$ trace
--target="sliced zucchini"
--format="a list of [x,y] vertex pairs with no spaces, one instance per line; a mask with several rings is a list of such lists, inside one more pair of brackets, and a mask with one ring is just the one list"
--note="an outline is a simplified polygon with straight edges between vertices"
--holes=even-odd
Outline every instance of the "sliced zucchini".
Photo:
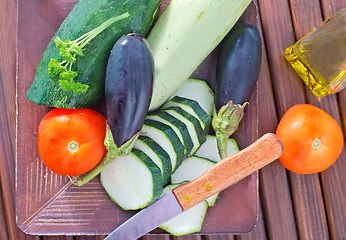
[[212,116],[214,108],[214,92],[209,86],[207,82],[203,80],[195,79],[190,78],[181,85],[178,90],[174,93],[173,97],[176,96],[193,100],[197,101],[204,111],[210,116]]
[[161,109],[166,109],[172,107],[181,107],[181,108],[195,117],[199,120],[201,125],[203,129],[208,129],[211,121],[211,115],[207,114],[201,107],[197,101],[190,99],[177,96],[175,96],[170,100],[163,105]]
[[186,125],[181,121],[175,117],[163,111],[158,111],[157,113],[151,114],[146,117],[146,119],[150,119],[158,121],[168,125],[172,127],[172,128],[178,136],[181,141],[184,145],[185,149],[184,155],[187,157],[190,154],[193,147],[193,143]]
[[[173,218],[168,221],[160,226],[158,227],[170,233],[175,236],[180,236],[197,232],[201,230],[206,213],[208,208],[208,204],[206,201],[202,201],[202,202]],[[174,188],[180,184],[173,184],[165,187],[163,191],[163,195],[170,191]]]
[[[214,162],[217,162],[221,160],[220,155],[219,155],[217,146],[216,137],[212,135],[206,135],[206,140],[195,153],[194,155],[199,157],[206,158]],[[229,156],[239,151],[239,148],[237,143],[235,139],[231,138],[229,138],[227,144],[227,155]]]
[[[186,158],[182,163],[171,176],[171,183],[174,184],[181,183],[185,181],[191,181],[195,179],[201,175],[210,168],[214,166],[216,164],[215,163],[207,159],[194,156],[193,156]],[[219,193],[210,197],[206,200],[208,203],[210,207],[214,206],[218,197]]]
[[172,167],[169,155],[168,154],[162,147],[150,138],[146,136],[139,136],[134,146],[135,149],[138,149],[142,151],[147,155],[148,155],[153,162],[159,167],[162,173],[163,183],[166,184],[169,182],[172,171]]
[[170,107],[172,108],[164,109],[163,111],[178,119],[184,123],[187,127],[188,131],[193,143],[193,147],[189,155],[193,155],[197,150],[206,140],[206,133],[203,129],[200,124],[200,121],[195,117],[182,109],[183,108],[177,107]]
[[146,119],[143,126],[142,130],[145,136],[147,136],[154,140],[158,144],[167,152],[170,157],[171,162],[172,166],[172,171],[174,171],[180,164],[184,158],[184,146],[175,132],[169,125],[156,121],[150,119]]
[[101,183],[110,198],[124,210],[136,210],[145,207],[159,198],[162,192],[163,188],[162,173],[156,164],[143,152],[137,149],[133,149],[129,155],[123,156],[117,158],[101,172]]

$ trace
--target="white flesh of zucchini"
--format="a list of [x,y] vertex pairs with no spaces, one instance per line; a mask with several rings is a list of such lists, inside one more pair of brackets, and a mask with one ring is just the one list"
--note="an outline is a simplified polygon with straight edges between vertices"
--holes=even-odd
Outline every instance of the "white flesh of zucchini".
[[151,161],[149,157],[139,150],[134,149],[129,155],[117,157],[115,160],[102,171],[100,177],[102,185],[109,196],[112,200],[125,210],[135,210],[140,209],[155,201],[160,197],[163,188],[162,175],[160,170],[155,163]]
[[[157,143],[167,152],[170,157],[172,167],[172,171],[174,171],[178,165],[179,163],[179,158],[178,154],[180,154],[175,151],[175,147],[179,145],[181,145],[183,151],[183,144],[180,142],[175,142],[164,132],[154,126],[150,126],[146,124],[144,124],[142,130],[144,134],[144,136],[147,136],[154,140]],[[174,130],[172,130],[174,134],[175,134]],[[177,136],[178,141],[180,141],[178,137]],[[165,126],[169,127],[168,125]]]
[[[207,135],[206,140],[206,142],[202,144],[198,150],[196,151],[194,155],[199,157],[206,158],[214,162],[218,162],[221,160],[220,155],[219,155],[217,146],[216,137],[212,135]],[[229,156],[239,151],[239,148],[237,143],[235,139],[231,138],[229,138],[227,144],[227,155]]]
[[194,79],[190,78],[181,85],[178,90],[174,93],[173,97],[177,96],[194,100],[199,103],[199,104],[206,113],[210,116],[212,116],[214,108],[214,94],[213,90],[209,87],[208,83],[202,80]]
[[[208,204],[206,201],[202,201],[202,202],[173,218],[168,221],[160,226],[160,228],[176,236],[180,236],[198,232],[201,230],[206,213],[207,212]],[[169,185],[165,187],[163,191],[163,195],[170,191],[174,188],[180,184],[172,184],[174,185]]]
[[196,131],[197,131],[193,122],[189,121],[189,120],[172,109],[165,109],[164,111],[176,118],[182,121],[187,127],[194,146],[193,147],[191,151],[190,155],[194,154],[200,146],[200,140]]
[[[194,156],[185,159],[182,163],[171,176],[171,183],[174,184],[181,183],[185,181],[191,181],[195,179],[201,175],[206,171],[215,165],[215,163],[207,159]],[[217,198],[219,194],[215,194],[207,199],[208,205],[212,207],[213,206],[215,205]]]
[[205,0],[196,2],[195,0],[172,0],[160,17],[148,36],[148,41],[151,47],[155,64],[154,75],[155,79],[153,89],[152,100],[150,106],[150,111],[157,109],[175,93],[181,84],[189,78],[193,72],[221,41],[237,21],[252,0]]

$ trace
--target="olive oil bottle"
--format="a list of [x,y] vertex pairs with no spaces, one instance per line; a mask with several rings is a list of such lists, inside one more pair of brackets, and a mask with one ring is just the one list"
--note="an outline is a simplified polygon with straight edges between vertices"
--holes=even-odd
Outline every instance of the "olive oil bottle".
[[346,9],[343,9],[338,12],[326,20],[319,26],[305,36],[293,45],[285,50],[285,57],[302,79],[308,86],[314,95],[319,96],[324,96],[338,92],[346,86]]

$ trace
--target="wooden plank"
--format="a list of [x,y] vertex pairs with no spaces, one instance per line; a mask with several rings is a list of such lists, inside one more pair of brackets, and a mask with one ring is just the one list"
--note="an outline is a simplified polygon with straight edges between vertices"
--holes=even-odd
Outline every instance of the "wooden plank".
[[[285,0],[279,0],[274,3],[265,1],[259,1],[262,19],[264,26],[264,37],[266,41],[268,52],[268,58],[271,71],[271,75],[273,80],[274,92],[279,117],[280,119],[288,108],[298,103],[305,103],[305,87],[302,82],[297,76],[284,58],[284,50],[295,42],[295,39],[289,7],[289,2]],[[324,239],[328,238],[328,232],[325,225],[323,202],[318,175],[299,175],[288,171],[298,229],[298,236],[302,239],[316,239],[316,237]],[[293,3],[290,7],[294,7]]]
[[[346,169],[346,163],[345,146],[343,151],[335,164],[321,174],[322,184],[324,193],[331,238],[334,239],[346,239],[346,184],[345,186],[346,179],[345,175]],[[337,110],[334,108],[330,113],[333,117],[337,119],[340,125],[343,126],[344,136],[346,136],[346,91],[344,90],[337,94],[340,107],[339,111],[340,115],[339,115]],[[322,12],[325,19],[329,17],[341,9],[346,8],[346,1],[332,0],[321,0]],[[339,118],[341,114],[341,119]]]
[[[264,217],[267,236],[270,239],[297,239],[297,234],[290,191],[286,171],[279,161],[277,161],[260,170],[260,199]],[[263,40],[262,37],[263,45],[263,56],[261,69],[259,79],[258,86],[259,104],[258,114],[259,118],[259,136],[269,132],[275,133],[277,124],[277,115],[275,107],[275,102],[272,84],[275,80],[275,78],[271,79],[269,66],[266,49],[272,48],[272,42]],[[259,30],[268,28],[266,24],[274,24],[266,18],[273,14],[267,0],[264,6],[260,0],[259,3],[259,10],[266,15],[264,20],[260,13],[260,25]]]
[[[321,173],[321,176],[326,208],[327,212],[328,222],[332,238],[341,239],[345,238],[346,234],[345,225],[346,227],[346,202],[339,199],[346,199],[346,187],[344,183],[346,179],[344,175],[346,171],[346,165],[345,161],[346,157],[344,149],[336,163],[332,167]],[[309,1],[310,6],[305,6],[302,4],[294,4],[292,10],[296,35],[297,39],[299,39],[321,23],[323,19],[319,6],[320,6],[320,2],[316,0],[314,1]],[[342,125],[340,119],[337,99],[336,95],[332,95],[320,98],[316,97],[307,89],[307,99],[308,103],[312,104],[324,110],[337,120],[340,125]],[[310,230],[312,225],[321,231],[323,231],[323,235],[320,233],[316,236],[327,236],[328,233],[326,217],[322,211],[319,215],[315,216],[320,224],[310,224]],[[324,203],[320,203],[322,209]],[[329,6],[336,6],[330,3]],[[313,3],[314,7],[310,7]],[[313,12],[312,9],[316,9]]]
[[37,237],[27,236],[20,231],[16,226],[14,200],[15,202],[15,181],[14,172],[15,166],[14,162],[15,136],[15,117],[16,113],[15,100],[16,55],[16,0],[8,0],[6,1],[0,1],[0,56],[0,101],[2,104],[0,108],[0,173],[2,189],[2,193],[1,196],[3,203],[4,220],[6,221],[7,235],[5,239],[37,239]]
[[[1,231],[0,236],[0,240],[2,240],[9,239],[8,234],[8,230],[6,221],[6,217],[4,209],[3,201],[2,199],[3,195],[1,185],[1,181],[0,184],[0,227]],[[1,82],[1,78],[0,80]]]

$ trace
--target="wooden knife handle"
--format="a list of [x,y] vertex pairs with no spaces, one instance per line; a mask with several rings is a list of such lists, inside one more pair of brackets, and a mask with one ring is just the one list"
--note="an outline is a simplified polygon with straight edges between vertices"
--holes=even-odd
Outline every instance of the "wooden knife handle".
[[200,202],[205,200],[211,196],[225,189],[235,183],[248,176],[277,159],[283,154],[283,146],[279,138],[275,134],[267,133],[260,138],[255,142],[243,150],[224,159],[216,164],[195,180],[181,185],[173,189],[173,192],[184,211],[194,206]]

